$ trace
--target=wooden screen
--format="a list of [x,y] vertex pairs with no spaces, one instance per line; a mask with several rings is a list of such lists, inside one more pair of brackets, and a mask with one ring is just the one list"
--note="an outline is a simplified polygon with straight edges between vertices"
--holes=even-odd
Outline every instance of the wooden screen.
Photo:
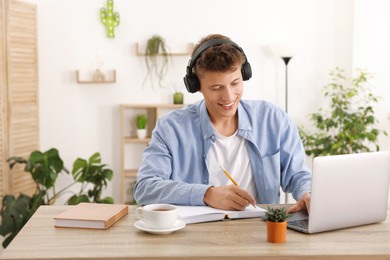
[[2,196],[7,188],[8,185],[6,185],[7,181],[6,174],[4,174],[8,172],[6,162],[6,157],[7,153],[6,149],[7,145],[6,133],[7,129],[6,124],[6,117],[7,113],[6,106],[6,83],[5,48],[5,29],[4,27],[5,23],[5,19],[3,9],[4,11],[4,5],[2,1],[0,1],[0,190],[1,202],[2,200]]
[[[35,5],[13,0],[6,0],[4,9],[6,22],[5,37],[6,63],[6,88],[7,98],[6,113],[7,117],[5,125],[7,126],[5,149],[5,159],[11,156],[21,156],[27,158],[30,153],[38,148],[39,144],[38,92],[38,71],[36,13],[36,9]],[[31,195],[35,190],[35,185],[31,179],[31,176],[23,171],[23,167],[16,167],[12,172],[4,173],[5,188],[4,192],[17,194],[21,192]]]

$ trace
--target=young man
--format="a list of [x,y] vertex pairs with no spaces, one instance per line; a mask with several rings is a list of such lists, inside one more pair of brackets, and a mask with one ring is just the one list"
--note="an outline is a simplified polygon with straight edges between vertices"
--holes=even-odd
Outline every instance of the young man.
[[[136,201],[142,205],[154,203],[167,203],[183,205],[205,205],[228,210],[243,210],[250,204],[260,203],[271,204],[279,203],[281,186],[284,192],[291,192],[298,202],[288,212],[309,209],[311,182],[311,174],[305,163],[305,152],[296,128],[286,114],[275,106],[265,101],[241,100],[243,89],[243,81],[251,78],[251,68],[242,49],[227,37],[220,35],[209,35],[201,40],[195,47],[184,80],[187,90],[192,93],[200,91],[205,99],[182,109],[174,111],[159,120],[153,133],[151,142],[144,152],[143,160],[139,169],[134,194]],[[228,171],[239,185],[233,185],[224,173],[222,167]]]

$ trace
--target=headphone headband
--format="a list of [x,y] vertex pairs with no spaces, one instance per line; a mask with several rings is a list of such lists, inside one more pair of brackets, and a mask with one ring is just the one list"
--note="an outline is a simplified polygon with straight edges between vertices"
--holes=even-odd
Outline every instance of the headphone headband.
[[206,50],[211,47],[214,47],[227,43],[235,47],[241,52],[243,52],[241,48],[235,43],[232,41],[228,39],[215,38],[217,39],[212,39],[208,41],[207,41],[200,46],[192,56],[189,63],[190,68],[192,68],[195,66],[196,62],[200,57],[202,53]]
[[217,39],[212,39],[207,41],[200,46],[195,52],[192,56],[188,63],[186,70],[186,74],[184,78],[184,82],[187,89],[190,93],[194,93],[200,90],[200,86],[199,79],[193,72],[193,68],[200,57],[204,51],[211,47],[219,46],[226,43],[236,48],[244,55],[245,61],[242,65],[241,71],[242,75],[244,81],[250,79],[252,75],[250,64],[248,62],[245,54],[241,47],[240,47],[234,42],[229,39],[215,38]]

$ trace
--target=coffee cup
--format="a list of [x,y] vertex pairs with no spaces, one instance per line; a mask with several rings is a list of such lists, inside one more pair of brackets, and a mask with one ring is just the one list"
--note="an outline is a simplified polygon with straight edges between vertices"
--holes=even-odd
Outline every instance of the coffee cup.
[[166,204],[150,204],[143,207],[136,208],[136,217],[144,222],[149,228],[157,230],[163,230],[168,229],[173,227],[178,218],[177,209],[174,205]]

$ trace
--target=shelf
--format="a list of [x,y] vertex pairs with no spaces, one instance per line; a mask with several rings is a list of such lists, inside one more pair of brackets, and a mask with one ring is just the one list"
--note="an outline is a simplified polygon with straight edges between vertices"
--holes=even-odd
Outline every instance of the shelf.
[[[175,56],[190,56],[192,52],[193,46],[193,45],[194,44],[190,43],[188,44],[187,45],[187,50],[184,52],[172,52],[168,53],[168,55]],[[146,54],[145,52],[140,50],[140,47],[138,43],[136,43],[136,52],[137,56],[146,56]],[[157,54],[158,56],[162,56],[162,54]]]
[[[111,73],[104,73],[99,70],[94,71],[89,73],[91,76],[87,77],[90,79],[82,79],[82,77],[80,75],[80,71],[78,70],[76,71],[77,75],[77,83],[84,84],[93,84],[112,83],[116,83],[116,70],[112,70]],[[109,76],[111,77],[106,77]]]
[[152,139],[149,137],[150,138],[140,139],[136,137],[125,137],[124,140],[125,143],[147,143]]
[[153,109],[157,108],[158,109],[177,109],[181,108],[185,106],[185,104],[147,104],[124,104],[121,106],[125,109],[134,109],[138,108],[147,109]]
[[132,178],[136,178],[137,176],[137,171],[138,173],[137,169],[127,169],[129,170],[125,170],[124,175],[125,177]]

